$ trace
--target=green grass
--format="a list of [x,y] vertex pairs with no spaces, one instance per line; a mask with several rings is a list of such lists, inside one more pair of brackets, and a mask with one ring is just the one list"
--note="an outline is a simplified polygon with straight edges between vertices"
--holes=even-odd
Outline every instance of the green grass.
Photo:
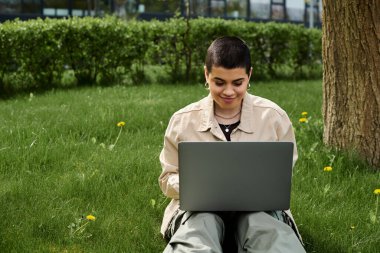
[[[53,91],[32,96],[23,95],[0,102],[0,252],[161,252],[166,245],[159,232],[163,211],[168,201],[160,192],[157,179],[161,171],[158,156],[162,147],[163,135],[168,121],[172,113],[185,105],[206,95],[206,90],[201,86],[169,86],[152,85],[137,87],[90,88],[64,91]],[[375,214],[377,200],[372,190],[380,187],[380,176],[353,155],[336,151],[323,145],[321,111],[322,96],[321,81],[254,83],[250,92],[272,99],[285,109],[293,122],[296,133],[300,158],[294,172],[292,200],[292,210],[303,236],[308,252],[377,252],[380,247],[379,214]],[[116,141],[120,129],[116,125],[119,121],[125,121],[119,140],[112,151],[107,148]],[[302,111],[307,111],[309,122],[302,124],[297,121]],[[96,216],[96,220],[88,223],[80,218],[89,214]],[[323,172],[323,166],[333,166],[333,172]]]

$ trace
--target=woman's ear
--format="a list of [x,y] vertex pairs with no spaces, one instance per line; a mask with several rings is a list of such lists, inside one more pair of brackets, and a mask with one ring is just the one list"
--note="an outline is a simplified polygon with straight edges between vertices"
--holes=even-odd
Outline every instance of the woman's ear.
[[253,68],[254,67],[251,67],[249,73],[249,78],[248,79],[250,80],[252,74]]
[[204,69],[205,81],[208,82],[208,76],[209,74],[206,66],[204,66]]

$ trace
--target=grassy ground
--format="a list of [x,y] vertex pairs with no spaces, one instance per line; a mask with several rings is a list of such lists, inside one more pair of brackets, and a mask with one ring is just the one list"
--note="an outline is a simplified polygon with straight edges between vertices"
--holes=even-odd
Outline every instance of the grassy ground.
[[[161,252],[166,245],[159,233],[162,215],[167,202],[159,190],[157,180],[161,170],[158,158],[166,125],[172,113],[183,106],[206,95],[206,90],[200,86],[154,86],[95,88],[50,92],[31,96],[21,96],[0,102],[0,252]],[[292,209],[304,239],[307,252],[379,252],[380,244],[378,197],[373,194],[374,189],[380,188],[380,174],[372,171],[352,155],[340,153],[322,145],[321,96],[321,81],[296,82],[259,83],[253,86],[250,92],[272,99],[286,110],[293,122],[296,133],[300,157],[294,172]],[[302,111],[308,111],[308,123],[299,123]],[[127,124],[122,128],[115,125],[121,120]],[[330,172],[322,171],[325,166],[330,166],[334,169]],[[90,214],[97,218],[92,222],[85,218]],[[110,145],[115,145],[111,151]]]

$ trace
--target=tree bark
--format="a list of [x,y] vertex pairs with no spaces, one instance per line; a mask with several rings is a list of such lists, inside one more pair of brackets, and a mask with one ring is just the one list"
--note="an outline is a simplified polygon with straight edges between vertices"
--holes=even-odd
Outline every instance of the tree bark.
[[323,77],[324,142],[329,145],[345,149],[354,149],[361,155],[375,168],[380,169],[380,0],[323,0],[323,17],[322,28],[323,32],[322,47],[323,62],[324,66]]

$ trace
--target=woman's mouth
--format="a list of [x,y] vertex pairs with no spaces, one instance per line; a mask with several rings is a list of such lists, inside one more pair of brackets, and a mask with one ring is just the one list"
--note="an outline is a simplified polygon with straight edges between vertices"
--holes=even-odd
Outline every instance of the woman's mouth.
[[230,97],[232,98],[228,97],[222,97],[222,99],[225,103],[229,104],[233,102],[234,100],[234,98]]

